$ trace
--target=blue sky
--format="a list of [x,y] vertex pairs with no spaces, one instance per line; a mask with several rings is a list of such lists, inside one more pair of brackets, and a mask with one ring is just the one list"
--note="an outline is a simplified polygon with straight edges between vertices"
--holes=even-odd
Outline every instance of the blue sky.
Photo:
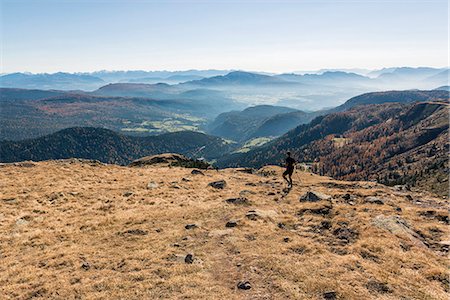
[[429,0],[417,1],[407,0],[289,1],[202,1],[88,0],[1,0],[1,36],[2,72],[28,71],[37,72],[112,70],[138,69],[151,70],[218,69],[241,69],[257,71],[282,72],[328,68],[377,68],[395,66],[436,66],[443,67],[448,65],[448,4],[446,0]]

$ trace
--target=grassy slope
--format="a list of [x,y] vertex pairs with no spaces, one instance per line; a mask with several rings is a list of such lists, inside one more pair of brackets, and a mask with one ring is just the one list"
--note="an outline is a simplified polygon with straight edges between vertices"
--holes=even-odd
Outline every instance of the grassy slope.
[[[27,299],[39,296],[56,299],[181,299],[321,299],[324,291],[335,291],[340,299],[449,299],[445,291],[448,263],[439,241],[449,239],[445,235],[448,226],[433,216],[427,217],[420,214],[431,209],[435,215],[446,216],[445,203],[426,194],[397,192],[384,186],[361,182],[340,182],[306,173],[296,173],[294,180],[302,179],[285,198],[279,193],[283,186],[280,176],[281,169],[274,167],[269,168],[275,174],[265,177],[241,173],[235,170],[205,171],[206,175],[190,175],[190,169],[160,167],[136,168],[62,161],[37,163],[34,167],[3,165],[0,173],[1,195],[0,232],[0,288],[3,299]],[[410,224],[411,229],[422,234],[417,238],[402,233],[394,234],[374,226],[372,222],[377,215],[398,215]],[[309,190],[333,195],[331,202],[299,203],[298,197]],[[241,191],[251,201],[249,206],[226,204],[225,199],[239,196]],[[325,216],[311,213],[297,214],[302,209],[326,207],[332,205],[331,213]],[[334,232],[346,227],[359,234],[347,243]],[[386,200],[384,205],[366,204],[363,200],[365,195],[376,195]],[[221,191],[206,186],[210,181],[225,179],[229,185]],[[257,209],[262,217],[253,222],[244,216],[250,209]],[[236,289],[237,281],[250,281],[252,288],[246,291]],[[347,204],[341,197],[345,192],[354,196],[354,205]],[[184,263],[186,253],[192,253],[195,258],[193,265]],[[224,226],[231,219],[237,219],[239,225],[233,229]],[[148,181],[155,181],[160,187],[146,189]],[[186,231],[184,225],[196,223],[198,228]],[[323,225],[328,221],[332,228],[326,229]]]

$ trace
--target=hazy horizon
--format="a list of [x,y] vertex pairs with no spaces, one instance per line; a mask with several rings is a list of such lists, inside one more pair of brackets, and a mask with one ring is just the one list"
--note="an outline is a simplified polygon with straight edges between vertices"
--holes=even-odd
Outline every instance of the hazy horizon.
[[130,1],[112,0],[106,1],[0,0],[2,17],[1,25],[2,73],[25,72],[39,73],[70,72],[91,72],[99,70],[165,70],[169,71],[194,69],[245,70],[256,72],[287,73],[308,70],[361,68],[366,69],[377,69],[401,66],[426,66],[442,68],[448,65],[448,2],[440,0],[424,1],[410,0],[386,1],[382,0],[366,1],[244,1]]
[[361,74],[374,71],[379,71],[384,69],[405,68],[410,68],[415,69],[422,68],[449,69],[449,66],[432,66],[421,65],[417,66],[388,66],[371,69],[360,68],[356,67],[350,68],[326,68],[306,70],[291,70],[276,72],[272,72],[264,70],[231,69],[216,69],[212,68],[204,69],[197,68],[185,69],[100,69],[89,71],[68,71],[60,70],[52,72],[33,72],[25,70],[20,70],[12,72],[1,72],[2,75],[17,73],[30,74],[53,74],[57,73],[80,74],[89,74],[101,72],[156,72],[167,72],[174,73],[179,72],[202,71],[213,71],[236,72],[243,72],[273,75],[286,74],[294,73],[295,74],[310,74],[326,72],[343,72]]

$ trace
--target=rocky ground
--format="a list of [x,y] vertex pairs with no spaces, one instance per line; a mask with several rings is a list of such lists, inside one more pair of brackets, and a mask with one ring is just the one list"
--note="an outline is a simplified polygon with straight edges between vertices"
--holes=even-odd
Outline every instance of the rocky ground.
[[294,173],[295,184],[291,191],[285,191],[279,167],[266,167],[253,175],[238,169],[196,171],[186,168],[161,166],[127,167],[75,160],[6,164],[0,167],[0,292],[2,299],[29,299],[38,297],[56,299],[408,299],[448,299],[450,295],[448,275],[449,220],[446,201],[425,193],[414,193],[367,182],[344,182],[303,172]]

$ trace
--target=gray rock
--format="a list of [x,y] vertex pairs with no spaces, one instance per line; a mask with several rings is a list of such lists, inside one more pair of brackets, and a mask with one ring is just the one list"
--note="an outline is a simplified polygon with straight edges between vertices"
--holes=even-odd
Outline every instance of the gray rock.
[[217,189],[224,189],[226,186],[226,181],[224,180],[220,180],[218,181],[212,182],[207,185]]
[[383,205],[384,203],[385,202],[381,199],[377,197],[371,196],[369,196],[365,198],[365,202],[368,203],[372,204]]
[[17,199],[15,198],[5,198],[1,200],[5,203],[12,204],[17,203]]
[[308,191],[303,195],[299,198],[300,202],[315,202],[323,200],[327,200],[331,199],[331,196],[327,195],[321,193]]
[[150,181],[147,185],[147,189],[153,189],[158,188],[159,185],[155,182],[154,181]]
[[129,197],[133,195],[134,193],[130,191],[128,191],[124,193],[123,196],[125,197]]
[[26,225],[30,222],[24,218],[19,218],[18,220],[17,218],[16,225]]
[[418,246],[425,247],[424,243],[421,241],[421,237],[415,232],[411,228],[409,224],[404,220],[398,216],[389,216],[379,215],[372,220],[372,224],[377,227],[388,231],[400,237],[407,238]]

